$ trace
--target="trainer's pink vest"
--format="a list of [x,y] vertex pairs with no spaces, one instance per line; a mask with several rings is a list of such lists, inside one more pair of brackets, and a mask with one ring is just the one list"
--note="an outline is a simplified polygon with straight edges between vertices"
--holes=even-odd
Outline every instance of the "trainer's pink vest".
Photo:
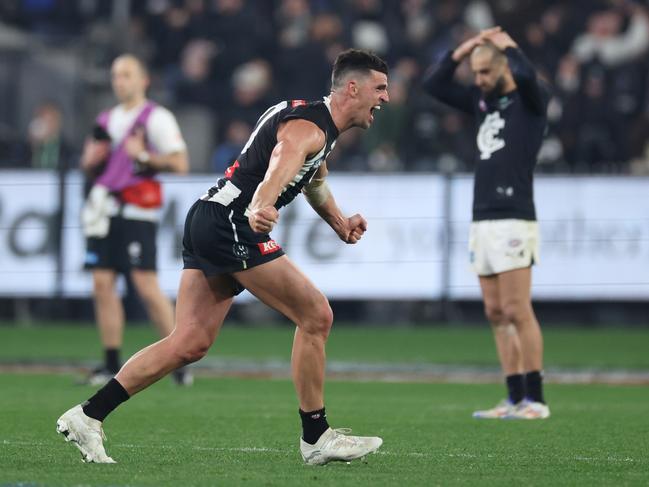
[[[154,176],[148,176],[134,175],[134,162],[127,154],[125,148],[125,142],[129,135],[133,134],[137,127],[142,127],[146,129],[146,125],[153,110],[156,106],[156,104],[148,100],[131,127],[117,147],[112,150],[109,159],[103,172],[94,183],[105,186],[112,191],[116,192],[139,183],[147,179],[154,179]],[[96,121],[101,127],[108,131],[109,118],[112,110],[108,110],[99,114]],[[147,151],[151,149],[147,143]]]

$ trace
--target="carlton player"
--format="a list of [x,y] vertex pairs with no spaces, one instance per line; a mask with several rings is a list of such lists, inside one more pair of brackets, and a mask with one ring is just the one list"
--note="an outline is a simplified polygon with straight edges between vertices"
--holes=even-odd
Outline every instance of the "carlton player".
[[[542,387],[543,347],[541,331],[531,304],[531,267],[538,259],[538,232],[533,195],[533,172],[546,125],[546,111],[549,95],[539,83],[533,67],[510,36],[497,27],[482,32],[446,54],[439,63],[431,67],[425,76],[424,89],[435,98],[475,117],[477,122],[473,215],[469,241],[471,263],[479,278],[487,318],[491,323],[508,390],[508,398],[494,408],[473,413],[475,418],[500,418],[543,419],[549,417],[550,411],[544,400]],[[469,56],[476,86],[470,87],[457,83],[453,78],[457,65]]]

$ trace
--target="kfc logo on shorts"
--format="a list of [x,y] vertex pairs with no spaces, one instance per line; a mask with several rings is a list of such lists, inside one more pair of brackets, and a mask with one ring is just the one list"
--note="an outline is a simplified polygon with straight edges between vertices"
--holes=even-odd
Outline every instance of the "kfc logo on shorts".
[[266,242],[258,243],[258,246],[262,255],[264,255],[275,252],[281,249],[281,248],[273,239],[270,240]]

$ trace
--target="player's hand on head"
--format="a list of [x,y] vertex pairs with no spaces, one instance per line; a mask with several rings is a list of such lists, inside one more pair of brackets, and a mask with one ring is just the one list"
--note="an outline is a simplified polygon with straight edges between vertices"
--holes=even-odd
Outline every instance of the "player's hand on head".
[[273,205],[249,211],[249,215],[248,217],[249,223],[253,231],[257,233],[268,233],[273,229],[279,218],[279,212]]
[[355,244],[360,240],[367,229],[367,221],[359,214],[355,214],[347,219],[347,231],[345,236],[340,238],[344,241],[349,244]]
[[517,47],[516,43],[507,32],[501,30],[497,30],[485,34],[484,38],[488,40],[494,44],[498,49],[503,50],[509,47]]
[[486,29],[484,29],[480,32],[479,37],[483,39],[483,40],[499,32],[502,32],[502,28],[500,26],[497,26]]
[[462,61],[465,57],[469,56],[473,50],[478,46],[484,43],[485,36],[493,31],[496,32],[496,29],[500,30],[500,27],[494,27],[494,28],[481,31],[480,33],[466,40],[459,45],[453,52],[452,58],[457,62]]

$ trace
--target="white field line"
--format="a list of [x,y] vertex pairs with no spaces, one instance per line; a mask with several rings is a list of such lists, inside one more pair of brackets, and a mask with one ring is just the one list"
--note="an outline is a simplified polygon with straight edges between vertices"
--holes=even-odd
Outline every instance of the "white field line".
[[[187,449],[196,451],[219,452],[251,453],[255,454],[260,453],[274,453],[288,455],[297,454],[297,449],[282,449],[262,447],[211,447],[193,446],[189,448],[169,445],[142,445],[127,443],[120,443],[112,444],[108,445],[116,448],[137,449],[168,450],[172,450]],[[577,461],[590,462],[631,463],[639,460],[629,457],[618,457],[609,455],[605,457],[589,457],[580,455],[576,455],[570,459]],[[437,453],[431,452],[397,452],[386,450],[381,450],[374,453],[383,456],[406,457],[435,458],[441,456]],[[0,446],[15,447],[52,447],[51,443],[8,440],[5,439],[0,442]],[[478,459],[483,458],[496,458],[499,456],[491,453],[485,454],[476,453],[463,452],[459,453],[446,453],[441,455],[450,458]]]

